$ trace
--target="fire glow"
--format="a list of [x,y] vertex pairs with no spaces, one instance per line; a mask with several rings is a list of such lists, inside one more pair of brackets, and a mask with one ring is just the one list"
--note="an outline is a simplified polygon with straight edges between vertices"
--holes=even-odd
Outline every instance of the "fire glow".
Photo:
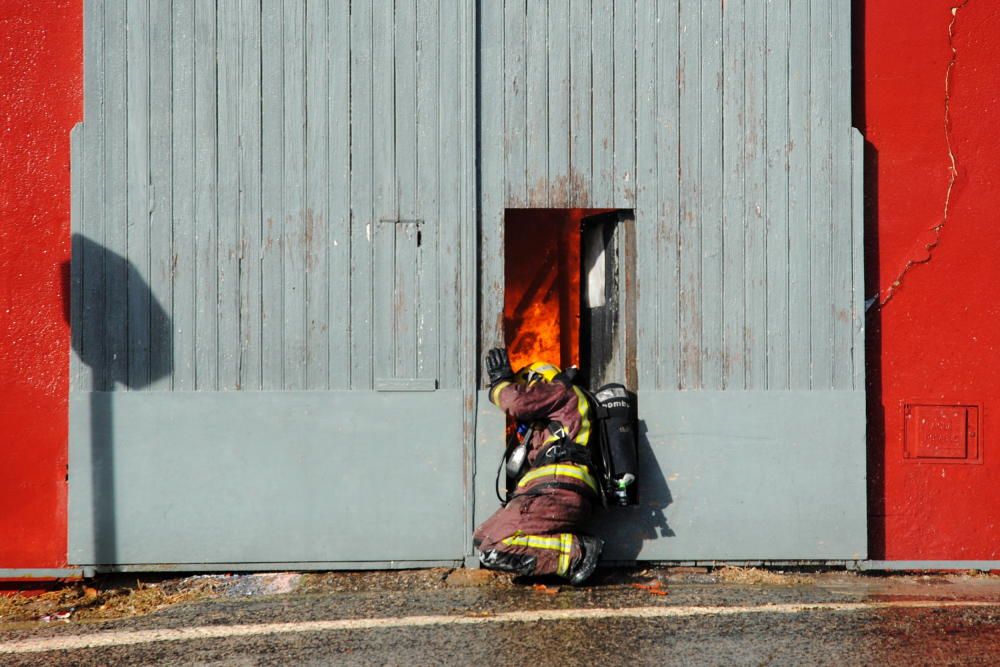
[[507,209],[505,220],[505,276],[504,332],[512,365],[515,370],[534,361],[543,361],[556,364],[563,368],[579,363],[581,285],[581,221],[586,217],[606,210],[580,209]]

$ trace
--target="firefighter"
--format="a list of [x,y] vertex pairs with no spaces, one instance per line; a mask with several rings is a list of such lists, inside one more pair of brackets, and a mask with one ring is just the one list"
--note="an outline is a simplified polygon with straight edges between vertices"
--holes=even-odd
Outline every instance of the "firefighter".
[[580,529],[590,516],[598,491],[597,482],[591,473],[588,447],[591,429],[590,409],[586,396],[553,365],[537,361],[514,373],[505,349],[495,348],[488,352],[485,363],[490,383],[489,399],[514,420],[529,426],[526,464],[507,503],[480,526],[474,535],[474,543],[480,553],[482,567],[513,572],[519,575],[559,575],[577,586],[594,572],[603,544],[599,538],[579,533]]

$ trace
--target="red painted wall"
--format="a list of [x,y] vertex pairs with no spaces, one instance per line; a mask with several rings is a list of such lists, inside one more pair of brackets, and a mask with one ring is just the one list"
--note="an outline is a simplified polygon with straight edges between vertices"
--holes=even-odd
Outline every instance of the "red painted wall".
[[70,174],[69,132],[82,115],[82,0],[0,0],[0,475],[0,568],[51,568],[66,565],[66,489],[69,328],[66,322],[62,264],[69,260]]
[[[856,124],[867,136],[868,293],[880,295],[869,316],[871,557],[878,559],[1000,559],[1000,308],[993,294],[1000,281],[994,258],[1000,256],[1000,234],[994,228],[1000,215],[1000,121],[1000,4],[990,0],[855,0],[855,78]],[[82,115],[82,0],[0,0],[0,474],[0,568],[48,568],[66,564],[66,465],[69,332],[66,323],[62,265],[69,259],[69,131]],[[917,462],[903,458],[904,402],[982,405],[981,464]],[[957,170],[945,219],[951,172],[949,144]],[[945,132],[946,100],[951,127]]]
[[[998,298],[1000,239],[1000,4],[991,0],[870,0],[856,3],[856,120],[868,140],[867,181],[869,296],[879,291],[879,302],[869,311],[870,359],[870,456],[871,557],[877,559],[1000,559],[1000,302]],[[974,423],[963,429],[943,418],[920,421],[932,446],[948,447],[973,433],[982,454],[982,463],[946,463],[944,459],[919,461],[904,458],[904,404],[980,404],[981,432]],[[952,187],[952,155],[957,169]]]

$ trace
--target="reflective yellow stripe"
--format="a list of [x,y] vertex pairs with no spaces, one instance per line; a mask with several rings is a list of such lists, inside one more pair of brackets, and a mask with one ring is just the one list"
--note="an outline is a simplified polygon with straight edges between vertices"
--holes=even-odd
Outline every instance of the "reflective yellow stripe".
[[530,535],[524,535],[518,536],[516,535],[502,540],[502,543],[509,546],[518,546],[536,548],[558,551],[562,551],[562,544],[561,537],[545,537]]
[[572,548],[573,538],[572,534],[560,534],[560,547],[561,552],[558,564],[557,573],[559,575],[565,575],[569,568]]
[[593,490],[597,493],[597,486],[595,481],[586,467],[569,464],[551,464],[529,471],[521,480],[518,484],[518,488],[522,487],[533,481],[545,477],[554,477],[561,476],[570,477],[584,482]]
[[541,536],[517,534],[502,540],[503,545],[533,548],[556,551],[560,553],[557,565],[557,575],[564,575],[568,572],[571,562],[573,534],[565,533],[554,536]]
[[496,405],[498,402],[499,392],[506,387],[513,383],[510,381],[503,381],[498,384],[491,390],[489,395],[490,401]]
[[591,428],[591,423],[589,417],[589,404],[587,398],[577,386],[572,386],[578,401],[578,409],[581,419],[580,429],[575,439],[576,443],[583,446],[588,446]]

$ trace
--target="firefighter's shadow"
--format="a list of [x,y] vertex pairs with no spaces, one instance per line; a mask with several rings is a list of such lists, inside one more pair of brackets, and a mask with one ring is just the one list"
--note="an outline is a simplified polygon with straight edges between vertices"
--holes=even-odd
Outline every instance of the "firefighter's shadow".
[[673,529],[669,526],[664,510],[672,503],[673,499],[662,468],[649,441],[645,420],[639,420],[638,452],[639,474],[639,505],[624,508],[611,506],[596,513],[593,531],[605,539],[604,559],[614,561],[634,561],[638,559],[645,542],[675,536]]

